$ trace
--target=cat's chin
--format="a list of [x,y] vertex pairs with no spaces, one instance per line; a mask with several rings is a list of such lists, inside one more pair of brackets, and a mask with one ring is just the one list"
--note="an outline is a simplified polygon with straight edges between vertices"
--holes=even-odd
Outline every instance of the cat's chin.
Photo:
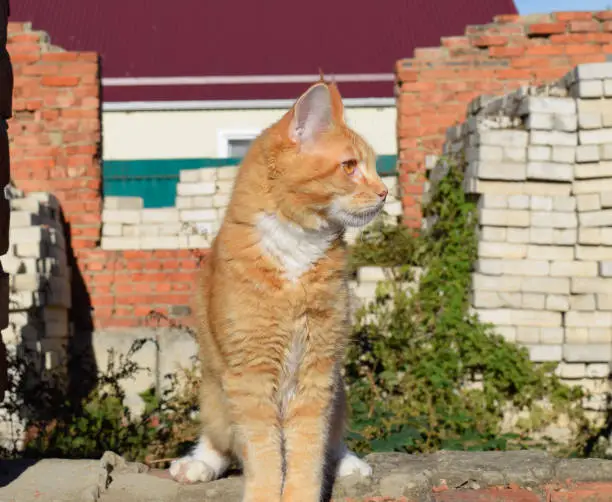
[[336,209],[330,212],[329,219],[345,227],[361,227],[366,225],[372,221],[382,210],[383,204],[381,204],[374,207],[354,212],[350,212],[342,209]]

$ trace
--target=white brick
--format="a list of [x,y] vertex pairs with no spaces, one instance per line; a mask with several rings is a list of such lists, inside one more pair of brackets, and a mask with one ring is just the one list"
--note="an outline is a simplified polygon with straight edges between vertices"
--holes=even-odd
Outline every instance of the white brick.
[[107,250],[135,249],[140,249],[140,243],[139,238],[123,237],[105,237],[103,236],[101,240],[101,248]]
[[[523,278],[519,277],[501,277],[484,275],[479,273],[472,273],[472,288],[476,291],[514,292],[520,292]],[[567,286],[567,290],[569,293],[569,280]]]
[[500,226],[521,227],[525,227],[529,226],[530,218],[530,212],[523,210],[486,209],[481,209],[479,212],[479,222],[483,225]]
[[597,262],[579,261],[553,261],[550,265],[550,275],[553,277],[597,277],[598,273],[597,266]]
[[590,329],[586,328],[565,328],[565,343],[572,344],[579,344],[588,343],[589,339],[588,334]]
[[233,180],[223,180],[217,181],[216,186],[216,190],[220,193],[227,193],[227,194],[231,193],[234,185],[235,180],[231,179]]
[[122,234],[122,228],[123,228],[122,224],[114,223],[104,223],[102,227],[102,235],[105,236],[121,236]]
[[577,229],[553,229],[553,235],[552,244],[559,245],[574,245],[577,241]]
[[610,373],[610,368],[609,364],[605,363],[597,363],[593,364],[588,364],[586,368],[586,376],[589,378],[607,378]]
[[160,235],[160,225],[158,224],[156,225],[142,225],[138,227],[140,236],[148,236],[146,237],[156,236]]
[[483,241],[496,242],[502,242],[506,240],[506,229],[502,227],[498,227],[484,226],[479,229],[479,239]]
[[599,263],[599,275],[603,277],[612,277],[612,261],[603,261]]
[[157,208],[153,209],[142,209],[142,223],[171,223],[179,221],[179,211],[175,208]]
[[563,353],[561,345],[528,345],[527,347],[529,351],[530,359],[535,362],[541,362],[560,361],[562,358],[562,353]]
[[198,209],[196,210],[184,210],[180,212],[180,217],[181,221],[189,222],[196,221],[217,221],[218,217],[216,209]]
[[482,291],[474,291],[471,295],[470,302],[474,307],[481,308],[500,308],[504,307],[517,308],[521,308],[522,298],[521,293],[502,292]]
[[581,378],[585,377],[586,373],[586,364],[582,363],[569,363],[561,362],[558,367],[557,373],[561,378],[570,379],[574,379]]
[[587,331],[588,339],[588,343],[612,343],[612,327],[605,327],[603,328],[588,328]]
[[543,344],[553,345],[556,344],[562,344],[564,341],[564,328],[540,328],[540,342]]
[[552,148],[549,146],[529,146],[527,150],[527,159],[530,161],[547,161],[552,159]]
[[[532,145],[548,145],[552,146],[556,145],[563,146],[575,146],[579,143],[576,134],[558,131],[537,131],[535,130],[530,132],[530,139],[529,143]],[[599,143],[603,143],[606,141],[602,141]]]
[[176,200],[175,205],[177,209],[189,209],[193,207],[193,203],[194,197],[176,197]]
[[507,228],[507,241],[511,243],[529,243],[529,228]]
[[516,342],[523,344],[538,344],[540,341],[540,328],[529,327],[525,327],[521,326],[516,329]]
[[576,113],[576,103],[574,99],[570,98],[544,97],[538,96],[528,96],[521,101],[518,111],[518,115],[527,115],[533,113],[548,113],[560,115],[571,115]]
[[591,193],[587,194],[581,194],[576,196],[577,204],[578,211],[584,212],[591,211],[597,211],[601,209],[600,198],[599,194],[595,193]]
[[581,80],[576,82],[572,86],[570,90],[574,97],[587,98],[595,98],[602,97],[604,92],[603,87],[603,81],[599,80]]
[[588,246],[576,245],[576,257],[578,260],[601,261],[612,260],[612,247],[604,246]]
[[532,196],[537,195],[570,195],[573,185],[569,183],[554,183],[536,182],[510,183],[498,181],[487,181],[477,180],[473,179],[466,179],[464,183],[464,188],[467,193],[473,193],[482,194],[486,193],[510,195],[515,194],[523,194]]
[[473,268],[475,272],[480,274],[498,276],[504,274],[504,267],[503,263],[501,259],[479,259],[474,262]]
[[479,147],[468,147],[465,151],[465,159],[467,162],[480,161],[487,161],[498,162],[502,161],[503,157],[503,149],[501,146],[483,145]]
[[574,212],[576,209],[576,198],[571,196],[555,196],[553,199],[553,208],[555,211],[566,212]]
[[573,181],[572,189],[574,194],[596,193],[608,191],[612,191],[612,178],[610,179],[580,180]]
[[189,169],[187,170],[181,170],[179,174],[179,181],[182,183],[195,183],[200,181],[199,171],[194,169]]
[[139,197],[108,196],[103,198],[103,209],[114,210],[138,210],[143,208],[143,199]]
[[530,197],[526,195],[520,194],[515,195],[510,195],[507,200],[509,209],[528,209],[530,204]]
[[568,327],[578,327],[601,328],[612,327],[612,312],[596,312],[574,311],[568,311],[565,316],[565,325]]
[[612,160],[612,144],[605,144],[601,145],[598,145],[600,158],[604,160]]
[[214,202],[215,197],[219,197],[221,195],[217,194],[212,196],[208,195],[204,196],[195,196],[191,198],[193,202],[192,207],[194,209],[208,209],[214,207]]
[[571,279],[571,291],[575,294],[586,294],[590,293],[603,294],[609,294],[612,289],[612,279],[604,278],[589,278],[577,277]]
[[576,164],[574,167],[574,174],[577,179],[609,178],[612,178],[612,162],[599,162],[597,163],[592,163]]
[[527,253],[527,249],[526,245],[517,244],[485,242],[481,241],[478,245],[478,256],[485,258],[524,258]]
[[138,224],[142,221],[142,210],[118,210],[104,209],[102,213],[102,219],[104,223],[115,223]]
[[513,344],[516,340],[516,328],[511,326],[496,326],[495,331],[507,341]]
[[595,162],[599,161],[600,157],[599,152],[599,148],[594,145],[579,145],[576,150],[576,162]]
[[594,245],[601,244],[601,229],[596,227],[591,227],[587,228],[579,228],[578,241],[581,244]]
[[177,196],[192,196],[207,195],[211,195],[215,194],[216,190],[216,186],[214,182],[202,182],[198,183],[177,183]]
[[524,163],[527,159],[527,150],[524,148],[504,147],[503,152],[503,159],[512,163]]
[[605,208],[612,208],[612,191],[606,191],[608,192],[603,192],[600,194],[600,198],[601,206]]
[[554,127],[553,115],[544,113],[532,113],[528,115],[525,121],[525,128],[528,130],[552,130]]
[[593,112],[588,112],[584,111],[579,113],[578,118],[578,124],[581,129],[597,129],[602,127],[602,117],[601,113]]
[[579,139],[581,144],[601,144],[608,143],[612,142],[612,129],[608,128],[609,129],[583,130],[578,132]]
[[[534,227],[570,228],[576,228],[578,224],[576,214],[551,211],[552,212],[544,211],[533,211],[531,214],[531,225]],[[519,224],[514,226],[520,226]]]
[[553,162],[568,164],[573,164],[576,159],[576,147],[558,146],[553,147],[552,158]]
[[217,169],[217,176],[219,180],[226,180],[230,179],[233,180],[236,176],[238,172],[239,168],[238,166],[226,166]]
[[[535,292],[555,294],[570,294],[570,279],[557,277],[522,277],[520,283],[520,290],[525,293],[530,292]],[[509,277],[503,279],[511,279]]]
[[553,115],[553,128],[559,131],[571,132],[575,132],[578,127],[578,120],[577,115],[573,114],[569,115]]
[[544,260],[530,260],[524,259],[522,260],[502,260],[503,274],[524,276],[545,276],[549,275],[550,269],[550,265],[548,261]]
[[569,296],[565,295],[548,295],[546,298],[546,305],[545,307],[547,310],[563,312],[569,310]]
[[549,196],[533,195],[531,198],[531,202],[530,206],[532,210],[549,211],[553,211],[553,196]]
[[531,179],[559,181],[571,181],[573,178],[573,168],[571,164],[548,163],[540,162],[529,162],[527,165],[527,178]]
[[560,313],[535,310],[509,309],[492,309],[482,310],[477,311],[480,318],[483,322],[488,323],[506,325],[528,326],[539,327],[560,327],[562,319]]
[[604,96],[608,97],[612,96],[612,80],[608,79],[607,79],[605,80],[604,81]]
[[570,309],[576,311],[594,311],[596,308],[596,299],[594,294],[583,294],[579,295],[570,295]]
[[529,137],[527,132],[515,130],[484,130],[476,134],[476,139],[479,145],[492,145],[497,146],[499,145],[509,147],[527,147]]
[[508,207],[508,196],[503,195],[489,194],[483,194],[478,201],[478,207],[485,209],[504,209]]
[[537,293],[525,293],[521,295],[522,299],[521,304],[517,306],[519,308],[535,310],[542,310],[545,308],[546,300],[546,295]]
[[526,179],[526,165],[523,163],[512,163],[490,162],[476,161],[478,162],[471,162],[468,167],[467,174],[473,176],[486,180],[499,180],[520,181]]
[[573,72],[577,80],[596,80],[612,78],[612,65],[609,63],[584,63],[576,66]]
[[552,260],[569,261],[574,258],[574,251],[573,247],[563,246],[530,245],[527,248],[526,256],[530,259],[541,260]]
[[[219,208],[228,206],[230,199],[230,194],[217,194],[213,196],[212,203],[214,207]],[[385,211],[389,214],[402,215],[402,206],[401,201],[388,201],[385,205]],[[399,213],[397,212],[399,207]]]
[[611,346],[607,344],[565,344],[563,348],[563,357],[566,362],[608,362],[612,356]]

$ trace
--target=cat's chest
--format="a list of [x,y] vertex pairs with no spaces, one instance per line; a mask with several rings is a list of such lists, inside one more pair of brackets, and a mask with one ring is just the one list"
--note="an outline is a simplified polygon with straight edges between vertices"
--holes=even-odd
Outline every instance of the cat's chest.
[[315,266],[324,256],[338,235],[331,230],[313,231],[307,231],[295,225],[279,220],[275,215],[261,214],[257,222],[257,230],[259,237],[259,244],[263,253],[277,263],[285,279],[293,283]]

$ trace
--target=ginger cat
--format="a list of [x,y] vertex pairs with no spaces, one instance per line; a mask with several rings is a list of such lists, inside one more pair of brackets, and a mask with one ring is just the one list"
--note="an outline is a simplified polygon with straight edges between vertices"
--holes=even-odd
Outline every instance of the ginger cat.
[[343,235],[346,226],[364,226],[381,211],[388,192],[375,170],[375,154],[370,146],[345,124],[342,100],[336,85],[321,80],[309,88],[280,120],[261,134],[253,143],[240,168],[226,216],[201,273],[202,306],[198,325],[202,367],[201,438],[191,454],[173,462],[169,472],[179,482],[206,482],[221,477],[233,457],[240,459],[245,473],[244,502],[320,502],[326,466],[335,465],[340,476],[357,471],[368,477],[372,469],[345,447],[343,440],[345,417],[345,392],[340,372],[349,332],[348,296]]

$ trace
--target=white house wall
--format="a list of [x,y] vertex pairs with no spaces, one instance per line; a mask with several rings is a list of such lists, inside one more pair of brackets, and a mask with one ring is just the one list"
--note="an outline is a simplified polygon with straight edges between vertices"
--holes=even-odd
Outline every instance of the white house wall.
[[[249,134],[259,132],[282,116],[284,109],[259,109],[255,110],[191,110],[169,111],[104,111],[102,115],[103,135],[103,160],[155,159],[225,157],[222,138],[228,134]],[[396,154],[396,106],[380,108],[367,107],[361,108],[346,108],[346,118],[350,125],[370,142],[378,154]]]

